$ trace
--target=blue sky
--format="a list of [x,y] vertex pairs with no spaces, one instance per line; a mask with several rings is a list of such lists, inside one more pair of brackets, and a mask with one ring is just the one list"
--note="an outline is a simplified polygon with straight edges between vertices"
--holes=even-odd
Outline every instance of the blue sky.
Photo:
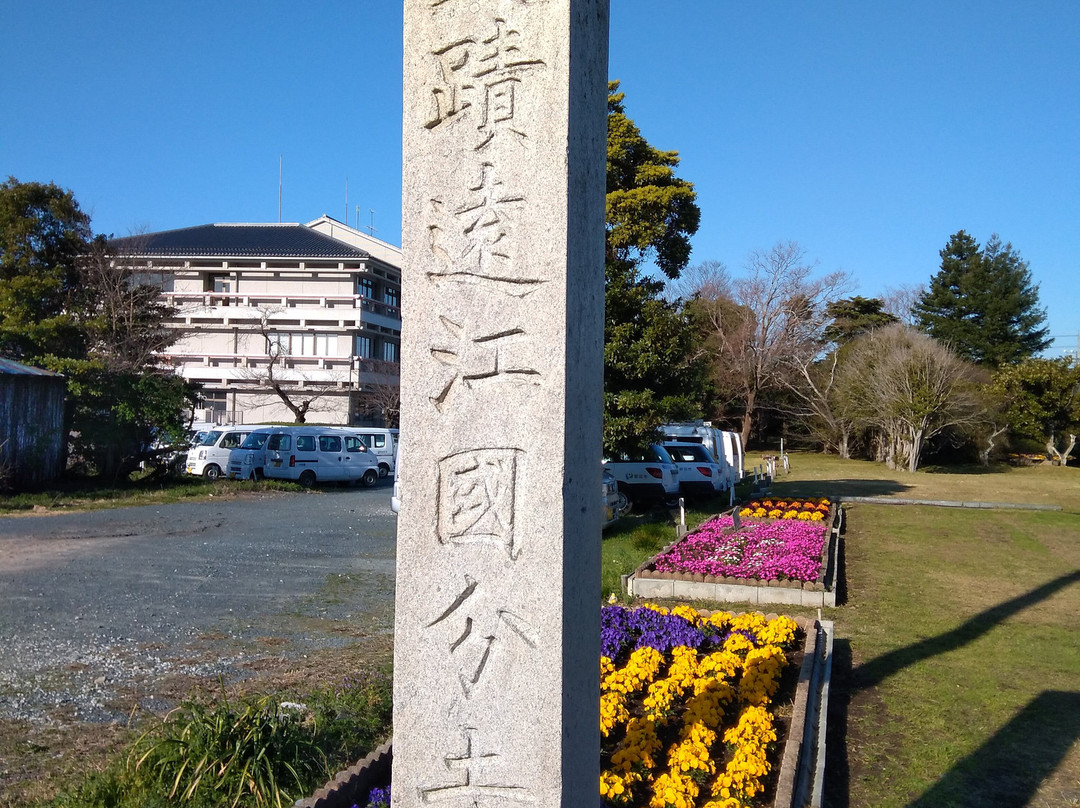
[[[1029,261],[1055,342],[1049,354],[1077,349],[1080,318],[1080,3],[988,0],[780,2],[613,0],[609,75],[622,81],[628,112],[654,146],[681,152],[680,175],[697,186],[702,218],[691,261],[720,260],[737,275],[751,250],[794,239],[824,271],[848,270],[866,297],[903,284],[924,284],[939,267],[939,251],[959,228],[983,242],[996,231]],[[306,221],[327,213],[400,245],[401,2],[397,0],[330,0],[314,5],[279,0],[175,3],[0,0],[0,175],[59,184],[72,190],[100,232],[121,235],[222,221],[278,221],[279,158],[283,164],[282,221]]]

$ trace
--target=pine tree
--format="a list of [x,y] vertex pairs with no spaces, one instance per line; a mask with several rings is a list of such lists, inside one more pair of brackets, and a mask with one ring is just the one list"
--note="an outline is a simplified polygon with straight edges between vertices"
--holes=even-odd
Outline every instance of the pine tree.
[[1021,361],[1034,355],[1049,346],[1048,329],[1042,326],[1046,318],[1045,311],[1038,306],[1038,287],[1033,282],[1028,265],[1010,244],[1003,244],[995,233],[982,249],[972,236],[962,230],[952,236],[941,253],[941,267],[913,309],[921,328],[935,338],[950,345],[961,356],[976,363],[994,368]]
[[707,382],[705,368],[695,360],[695,335],[686,317],[676,306],[661,299],[663,283],[645,274],[642,265],[652,261],[668,278],[677,278],[690,256],[689,238],[697,231],[700,214],[692,184],[677,177],[674,170],[679,161],[677,152],[654,149],[625,112],[617,81],[609,84],[608,120],[604,434],[604,450],[609,456],[640,448],[650,440],[661,423],[700,416]]

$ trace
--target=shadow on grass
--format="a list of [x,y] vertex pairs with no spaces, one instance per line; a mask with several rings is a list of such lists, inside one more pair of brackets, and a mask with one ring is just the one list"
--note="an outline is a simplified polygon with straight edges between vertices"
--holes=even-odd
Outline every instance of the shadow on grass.
[[824,494],[830,497],[870,496],[885,496],[902,493],[910,490],[913,486],[892,480],[880,479],[850,479],[783,482],[774,482],[770,492],[773,497],[794,496],[820,496]]
[[985,466],[977,464],[938,465],[934,464],[922,466],[919,470],[925,473],[934,474],[977,475],[1000,474],[1008,473],[1010,466],[998,463]]
[[1024,594],[1003,602],[980,613],[950,631],[889,652],[856,667],[853,672],[851,685],[856,690],[873,687],[907,667],[921,661],[962,647],[974,641],[1011,616],[1080,580],[1080,569],[1058,577]]
[[1080,738],[1080,692],[1044,691],[1025,706],[1023,710],[972,753],[959,762],[925,793],[909,804],[907,808],[936,808],[944,805],[967,808],[995,805],[1021,806],[1029,804],[1042,782],[1067,755],[1072,744]]
[[852,653],[850,639],[836,638],[834,642],[829,704],[827,717],[826,756],[823,795],[824,808],[849,808],[850,798],[850,776],[848,756],[848,716],[851,691]]

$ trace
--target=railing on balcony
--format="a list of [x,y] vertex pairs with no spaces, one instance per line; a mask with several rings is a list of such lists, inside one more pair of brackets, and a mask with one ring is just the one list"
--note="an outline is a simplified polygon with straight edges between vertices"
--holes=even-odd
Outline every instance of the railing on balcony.
[[171,304],[178,307],[195,304],[207,307],[230,306],[256,308],[267,306],[279,306],[283,308],[294,308],[299,305],[315,305],[323,308],[344,307],[358,308],[400,320],[401,315],[400,306],[394,306],[359,294],[345,295],[321,295],[299,294],[209,292],[205,291],[175,292],[161,293]]

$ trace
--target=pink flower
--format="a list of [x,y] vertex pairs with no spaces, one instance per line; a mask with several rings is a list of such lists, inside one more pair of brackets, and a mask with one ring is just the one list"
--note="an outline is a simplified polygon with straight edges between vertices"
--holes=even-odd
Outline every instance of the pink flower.
[[658,571],[685,572],[708,575],[771,580],[785,579],[805,581],[815,581],[820,573],[827,526],[821,523],[793,520],[763,523],[743,521],[740,530],[731,532],[733,522],[731,516],[723,516],[704,524],[668,551],[656,557],[654,563]]

